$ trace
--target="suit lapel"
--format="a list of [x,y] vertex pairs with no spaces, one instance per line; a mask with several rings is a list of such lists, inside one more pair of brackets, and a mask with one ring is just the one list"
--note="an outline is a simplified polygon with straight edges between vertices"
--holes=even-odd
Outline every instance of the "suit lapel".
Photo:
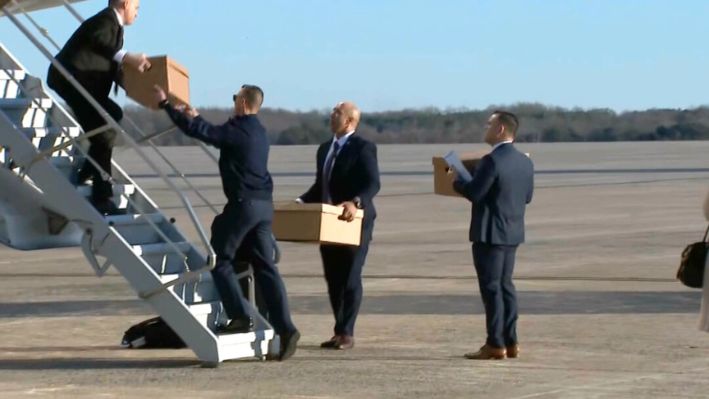
[[319,175],[322,174],[327,153],[331,144],[331,141],[329,141],[320,145],[320,146],[317,153],[317,172]]
[[339,152],[333,166],[332,175],[335,176],[339,176],[343,174],[348,168],[354,155],[353,150],[355,146],[355,136],[351,136],[346,142],[342,149]]

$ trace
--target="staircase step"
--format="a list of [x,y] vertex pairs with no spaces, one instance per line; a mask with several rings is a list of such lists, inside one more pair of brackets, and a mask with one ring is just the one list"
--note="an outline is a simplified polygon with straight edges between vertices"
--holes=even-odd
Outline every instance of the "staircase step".
[[235,334],[218,334],[219,340],[220,345],[235,345],[247,343],[251,343],[257,340],[270,340],[274,338],[275,334],[274,330],[270,329],[264,330],[258,330],[251,332],[247,333]]
[[[136,190],[134,185],[130,184],[113,184],[113,200],[119,209],[126,209],[129,205],[128,199],[124,196],[130,196],[134,194]],[[82,185],[76,187],[78,192],[87,199],[91,197],[92,191],[92,186],[88,185]]]
[[132,226],[136,225],[149,224],[148,219],[149,220],[157,224],[162,222],[166,220],[163,214],[157,213],[150,214],[142,215],[138,214],[118,215],[107,216],[106,220],[116,227],[123,226]]
[[[145,256],[150,255],[164,255],[172,250],[172,246],[166,243],[157,243],[153,244],[139,245],[131,246],[136,254]],[[178,242],[174,245],[184,253],[188,253],[192,245],[188,242]]]
[[59,156],[57,157],[50,157],[50,163],[56,168],[60,170],[63,175],[69,178],[73,172],[74,166],[73,157]]
[[0,70],[0,81],[10,80],[14,79],[18,81],[22,81],[25,77],[27,75],[26,71],[22,70],[5,69],[1,69],[3,70]]
[[188,305],[189,310],[193,315],[201,324],[205,325],[213,331],[215,331],[217,326],[226,324],[228,320],[220,301],[214,301],[210,302]]
[[[185,261],[183,257],[175,252],[172,246],[166,243],[156,243],[158,244],[136,245],[132,246],[133,251],[144,259],[157,274],[172,274],[184,272],[186,270]],[[189,242],[179,242],[175,244],[182,253],[189,255],[192,247]]]
[[0,98],[0,109],[5,110],[16,110],[35,109],[39,108],[42,109],[47,110],[51,108],[53,104],[52,98],[38,98],[34,99],[28,98]]
[[35,99],[25,98],[13,98],[15,99],[0,98],[0,111],[4,112],[11,122],[21,128],[39,128],[46,127],[48,122],[48,114],[53,105],[53,101],[49,98],[39,98]]
[[[256,325],[256,330],[252,332],[239,334],[218,334],[220,347],[225,346],[234,346],[229,349],[229,354],[225,354],[225,358],[239,358],[253,356],[253,349],[251,345],[256,340],[262,341],[262,347],[261,351],[265,354],[267,351],[267,341],[272,340],[275,336],[275,332],[269,328],[262,328],[263,326]],[[216,301],[213,302],[188,305],[190,311],[200,323],[206,324],[212,331],[216,331],[217,325],[223,325],[227,323],[227,317],[220,302]],[[239,347],[246,344],[250,345],[244,349]]]
[[[208,272],[200,274],[200,280],[193,281],[183,284],[179,284],[171,287],[171,290],[187,304],[195,304],[219,300],[219,296],[214,285],[211,274]],[[160,276],[162,283],[166,283],[179,278],[180,274],[164,274]]]
[[77,137],[81,134],[81,129],[78,127],[31,127],[29,128],[21,128],[20,130],[28,139],[39,138],[58,138],[62,136],[67,136],[72,138]]
[[20,92],[20,88],[17,82],[22,82],[25,78],[26,72],[22,70],[0,70],[0,98],[16,98]]
[[163,239],[153,226],[148,221],[152,221],[169,239],[182,242],[182,238],[178,236],[175,232],[174,226],[160,213],[143,215],[122,215],[110,216],[106,218],[126,241],[132,245],[150,244],[164,242]]

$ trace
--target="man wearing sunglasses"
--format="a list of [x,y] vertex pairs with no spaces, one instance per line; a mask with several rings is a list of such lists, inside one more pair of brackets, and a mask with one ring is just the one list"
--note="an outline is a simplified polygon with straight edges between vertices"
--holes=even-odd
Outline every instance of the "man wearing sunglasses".
[[220,149],[219,169],[227,202],[222,213],[215,217],[211,228],[212,232],[211,244],[217,256],[216,265],[212,275],[230,322],[219,330],[223,333],[245,333],[253,330],[253,321],[248,311],[249,306],[240,286],[233,266],[237,252],[246,254],[254,269],[255,282],[263,295],[270,321],[280,338],[281,347],[278,359],[285,360],[294,354],[300,334],[291,320],[285,286],[274,263],[272,233],[273,204],[272,200],[273,182],[267,168],[269,145],[267,134],[257,116],[263,102],[263,92],[258,86],[244,85],[238,93],[233,96],[235,116],[222,125],[215,126],[205,120],[190,106],[174,107],[168,102],[166,94],[162,88],[155,86],[155,101],[185,134]]

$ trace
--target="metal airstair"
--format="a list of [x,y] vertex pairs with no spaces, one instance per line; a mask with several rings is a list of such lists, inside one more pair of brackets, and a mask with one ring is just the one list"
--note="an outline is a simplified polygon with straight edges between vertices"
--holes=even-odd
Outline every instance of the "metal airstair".
[[[71,115],[45,90],[41,79],[32,76],[4,45],[0,42],[0,243],[22,250],[75,246],[79,246],[97,275],[102,276],[111,265],[123,276],[140,298],[150,305],[180,337],[205,365],[214,366],[225,359],[262,358],[279,352],[279,338],[265,318],[252,306],[255,330],[251,333],[219,335],[216,328],[228,322],[210,273],[215,263],[215,256],[208,239],[187,197],[130,136],[91,99],[107,121],[105,127],[85,133]],[[98,213],[88,200],[92,187],[72,183],[77,166],[86,159],[86,138],[106,129],[115,129],[181,200],[201,241],[200,247],[190,242],[140,186],[114,161],[113,165],[114,201],[126,215],[104,216]],[[21,1],[11,1],[0,9],[30,41],[72,81],[77,84],[53,58],[51,53],[17,18],[15,14],[24,12]],[[68,1],[53,1],[63,4],[79,19]],[[182,173],[177,173],[203,199]],[[242,273],[241,278],[250,278],[249,273]]]

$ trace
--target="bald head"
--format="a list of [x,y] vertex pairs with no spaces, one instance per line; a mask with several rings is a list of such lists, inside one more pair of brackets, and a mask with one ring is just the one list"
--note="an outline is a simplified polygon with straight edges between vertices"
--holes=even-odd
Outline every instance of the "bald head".
[[341,137],[350,132],[355,131],[360,121],[361,113],[358,107],[353,102],[340,102],[334,107],[330,116],[330,124],[331,130],[337,137]]

